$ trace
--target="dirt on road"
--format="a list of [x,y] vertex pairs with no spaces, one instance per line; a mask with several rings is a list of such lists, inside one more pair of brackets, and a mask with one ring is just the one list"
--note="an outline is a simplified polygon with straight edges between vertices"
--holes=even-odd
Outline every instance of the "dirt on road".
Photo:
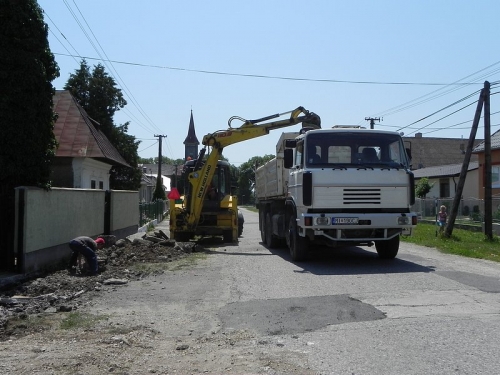
[[178,243],[172,240],[155,241],[137,240],[132,243],[123,241],[99,251],[100,273],[96,276],[86,276],[83,270],[72,275],[68,270],[55,271],[14,285],[0,292],[0,373],[19,374],[144,374],[148,373],[161,374],[247,374],[251,373],[282,374],[312,374],[301,354],[284,351],[279,339],[258,338],[253,331],[217,329],[205,334],[180,337],[157,329],[149,322],[134,324],[110,323],[109,317],[89,312],[98,296],[103,301],[103,296],[136,281],[146,280],[178,267],[189,267],[191,259],[210,251],[195,243]]
[[14,336],[18,338],[37,331],[43,331],[44,327],[36,324],[26,324],[31,316],[47,312],[66,312],[77,311],[80,306],[86,304],[97,294],[106,288],[116,285],[122,285],[135,280],[139,280],[156,273],[164,272],[167,266],[161,266],[183,258],[196,251],[201,252],[206,249],[193,243],[178,243],[173,240],[159,240],[155,242],[139,239],[132,242],[122,240],[111,246],[98,251],[99,267],[99,272],[97,276],[86,276],[86,265],[83,260],[79,258],[79,266],[74,273],[66,269],[44,274],[34,278],[6,286],[0,293],[0,341],[5,341]]

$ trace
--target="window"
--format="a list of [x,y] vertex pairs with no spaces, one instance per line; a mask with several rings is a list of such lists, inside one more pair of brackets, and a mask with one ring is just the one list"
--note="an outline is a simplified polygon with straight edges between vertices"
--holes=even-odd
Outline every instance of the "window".
[[96,180],[91,180],[91,189],[96,189]]
[[303,156],[304,143],[302,142],[297,143],[297,144],[295,156],[295,160],[294,165],[298,165],[302,166],[303,165],[302,154]]
[[[314,151],[320,155],[321,159],[319,163],[311,164],[322,168],[327,167],[356,168],[367,163],[372,167],[375,163],[377,168],[395,168],[408,167],[408,162],[401,137],[398,134],[370,132],[340,132],[336,133],[318,132],[307,134],[306,140],[306,149]],[[298,143],[297,148],[296,162],[298,165],[298,159],[302,154],[304,145],[302,144],[300,150]],[[311,156],[307,156],[308,162],[311,160]]]
[[440,187],[440,198],[443,198],[450,197],[450,186],[449,179],[440,179],[439,185]]
[[491,168],[491,176],[492,188],[494,188],[496,189],[500,188],[500,166],[496,165],[492,165]]
[[348,146],[330,146],[328,149],[328,163],[351,163],[351,148]]
[[104,190],[104,182],[103,181],[99,181],[99,189]]

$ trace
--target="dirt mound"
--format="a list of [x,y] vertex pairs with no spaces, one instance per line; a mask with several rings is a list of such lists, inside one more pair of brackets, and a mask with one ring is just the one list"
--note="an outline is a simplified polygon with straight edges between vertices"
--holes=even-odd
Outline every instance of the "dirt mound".
[[13,335],[19,336],[30,333],[32,329],[40,329],[35,326],[22,323],[30,316],[44,312],[71,311],[76,310],[91,299],[94,294],[117,284],[125,284],[132,280],[138,280],[154,273],[164,272],[165,268],[160,264],[178,260],[194,252],[206,251],[203,247],[191,242],[185,242],[179,243],[173,240],[165,240],[158,235],[144,239],[136,239],[132,242],[125,240],[114,241],[109,237],[107,242],[114,245],[98,251],[99,274],[95,276],[87,276],[86,263],[81,261],[76,270],[70,271],[66,269],[53,272],[9,286],[6,290],[0,291],[0,342]]

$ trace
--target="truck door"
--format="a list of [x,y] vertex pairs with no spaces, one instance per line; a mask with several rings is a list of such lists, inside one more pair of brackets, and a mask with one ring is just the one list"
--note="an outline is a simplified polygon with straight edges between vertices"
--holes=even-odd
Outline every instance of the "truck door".
[[291,196],[297,205],[302,205],[302,188],[304,161],[304,141],[302,140],[297,142],[297,145],[295,149],[293,166],[290,169],[288,190]]

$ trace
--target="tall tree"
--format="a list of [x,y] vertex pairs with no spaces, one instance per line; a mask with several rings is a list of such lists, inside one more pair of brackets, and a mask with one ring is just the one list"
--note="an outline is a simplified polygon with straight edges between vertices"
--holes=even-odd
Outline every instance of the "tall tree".
[[115,80],[106,73],[103,65],[99,64],[94,67],[89,83],[89,95],[88,112],[89,116],[96,120],[100,123],[102,131],[112,140],[114,124],[113,119],[115,112],[124,107],[127,103],[123,96],[121,89],[117,88]]
[[254,204],[254,197],[253,192],[255,185],[255,172],[256,168],[264,164],[268,161],[274,158],[276,156],[268,154],[262,157],[260,156],[255,156],[251,158],[246,162],[240,165],[239,169],[238,184],[238,190],[239,202],[242,204]]
[[88,108],[89,104],[89,86],[91,75],[89,67],[85,59],[81,60],[80,67],[74,74],[70,74],[70,77],[64,87],[67,90],[69,90],[83,108]]
[[50,50],[47,38],[48,28],[43,19],[43,13],[35,0],[0,0],[0,93],[0,123],[2,127],[2,135],[0,139],[0,163],[2,170],[0,177],[0,235],[4,244],[0,249],[0,267],[9,268],[13,263],[15,187],[22,185],[50,188],[51,163],[55,153],[56,141],[53,132],[55,117],[52,109],[54,90],[51,82],[60,75],[53,55]]
[[129,123],[117,126],[114,123],[114,114],[127,104],[120,89],[116,85],[115,80],[105,72],[104,66],[100,64],[94,67],[92,73],[84,58],[78,70],[71,74],[64,88],[70,91],[91,118],[98,122],[101,130],[125,160],[132,168],[121,166],[113,166],[110,172],[110,185],[111,189],[128,190],[136,190],[140,188],[141,172],[138,168],[138,155],[137,150],[140,143],[135,137],[127,134]]

